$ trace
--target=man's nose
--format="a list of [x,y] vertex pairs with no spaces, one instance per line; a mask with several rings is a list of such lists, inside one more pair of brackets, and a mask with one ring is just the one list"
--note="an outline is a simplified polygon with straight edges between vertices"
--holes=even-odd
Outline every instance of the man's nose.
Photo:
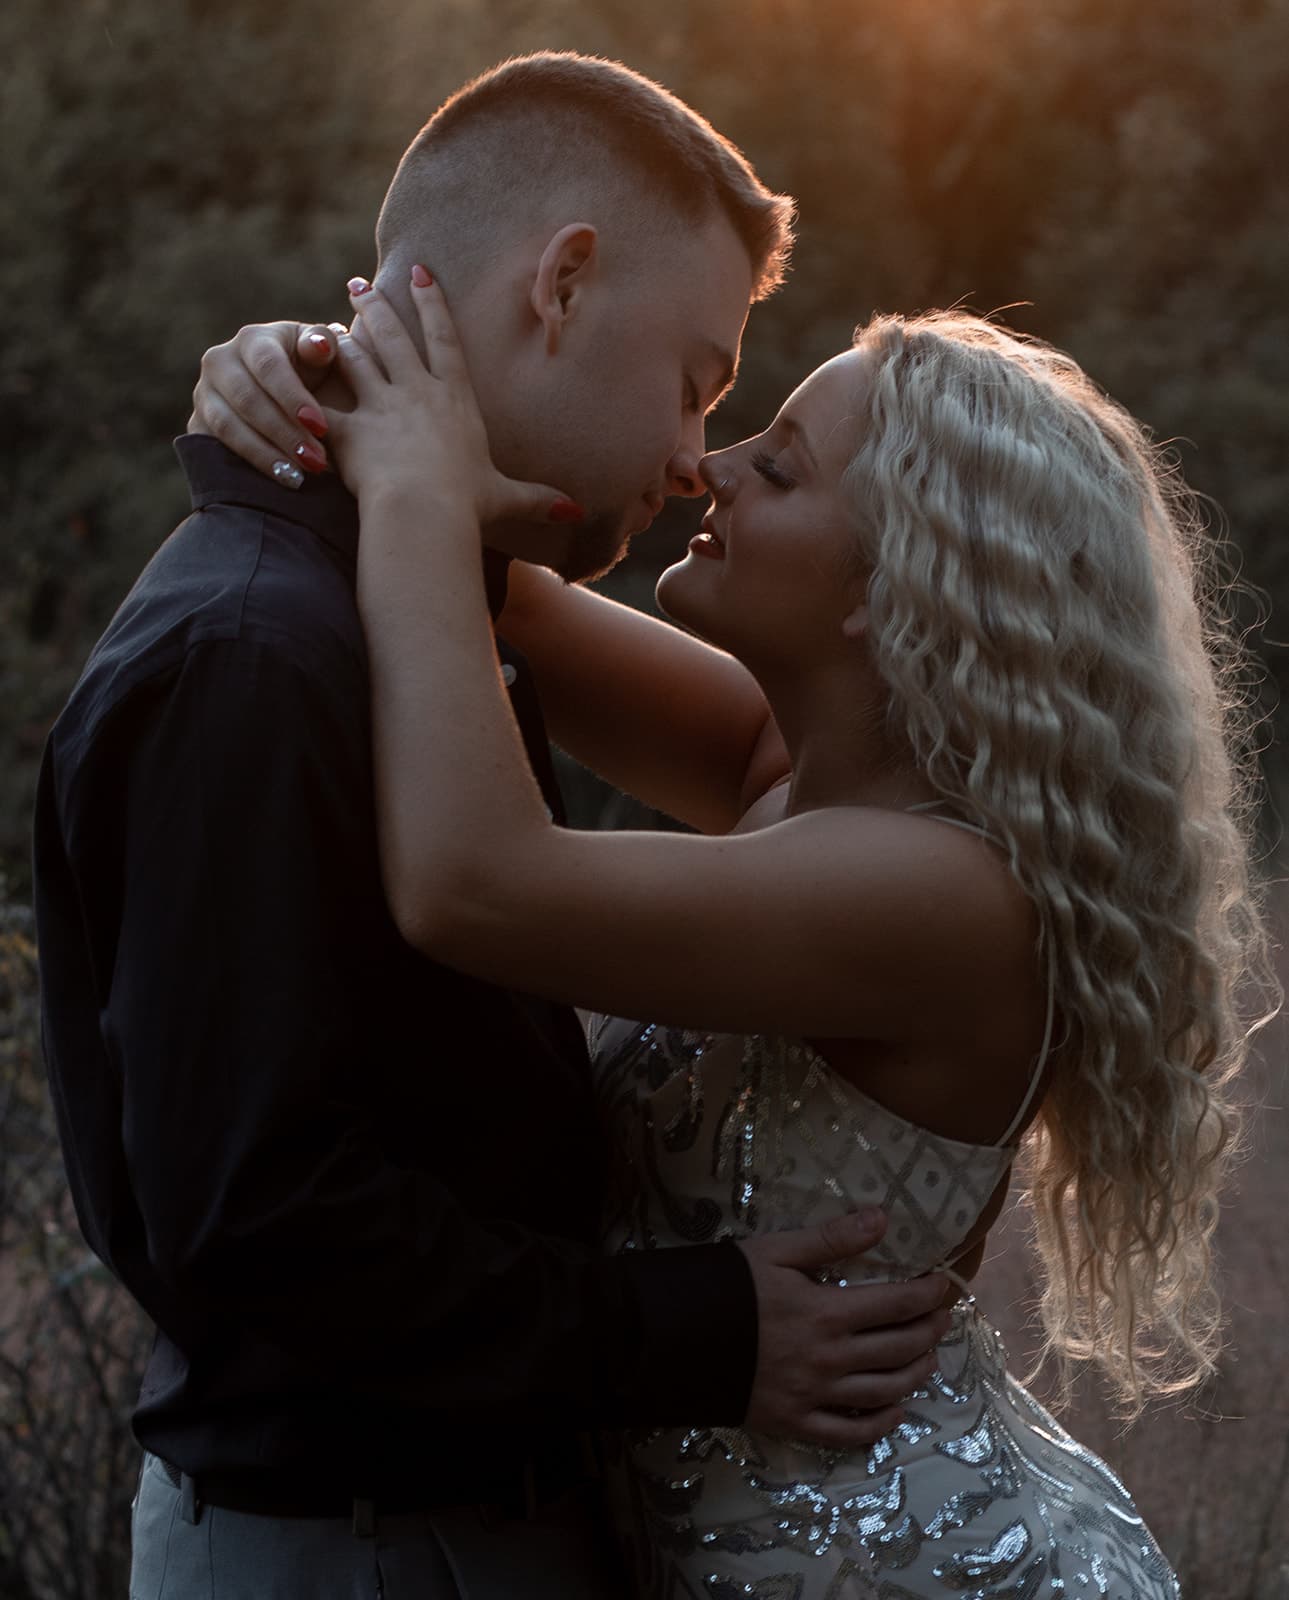
[[695,426],[687,427],[677,448],[668,464],[668,494],[690,498],[699,497],[707,492],[697,467],[705,452],[705,427],[701,417]]

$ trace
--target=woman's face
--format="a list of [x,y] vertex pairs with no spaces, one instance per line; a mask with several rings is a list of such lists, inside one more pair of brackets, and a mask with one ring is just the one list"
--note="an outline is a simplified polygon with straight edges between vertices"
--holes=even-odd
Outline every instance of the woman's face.
[[866,354],[852,349],[818,368],[789,398],[765,433],[703,458],[699,470],[714,500],[685,558],[661,574],[658,602],[669,615],[740,658],[751,668],[803,670],[816,658],[848,648],[842,625],[864,600],[865,581],[856,561],[855,517],[841,495],[841,477],[860,443],[863,422],[857,411],[865,388]]

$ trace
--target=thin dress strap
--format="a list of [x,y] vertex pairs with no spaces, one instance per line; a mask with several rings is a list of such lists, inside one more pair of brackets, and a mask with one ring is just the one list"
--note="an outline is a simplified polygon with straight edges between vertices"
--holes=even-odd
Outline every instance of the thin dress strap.
[[1039,1056],[1024,1097],[1008,1128],[997,1142],[1001,1146],[1007,1146],[1021,1127],[1037,1092],[1046,1066],[1051,1044],[1054,1021],[1056,966],[1054,945],[1045,929],[1039,943],[1047,945],[1047,995],[1045,1029]]
[[[1045,1028],[1043,1042],[1025,1094],[1012,1120],[1003,1134],[996,1142],[997,1147],[1006,1147],[1023,1123],[1041,1082],[1050,1049],[1054,1022],[1056,966],[1054,946],[1045,928],[1039,943],[1047,948],[1047,995]],[[986,829],[960,818],[956,818],[936,809],[942,802],[930,801],[910,805],[903,810],[929,812],[935,819],[970,831],[994,843],[998,843]]]

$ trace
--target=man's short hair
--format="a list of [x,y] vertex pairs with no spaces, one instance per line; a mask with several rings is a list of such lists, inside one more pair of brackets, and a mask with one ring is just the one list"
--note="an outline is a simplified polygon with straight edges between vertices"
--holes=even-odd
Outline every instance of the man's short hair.
[[754,269],[754,299],[763,299],[782,282],[791,248],[795,202],[766,188],[737,147],[670,91],[618,62],[566,52],[545,52],[511,59],[470,81],[445,101],[405,152],[382,206],[375,237],[381,262],[397,259],[427,230],[476,262],[492,248],[508,220],[521,221],[551,194],[584,192],[617,199],[624,214],[642,219],[655,212],[685,226],[722,213],[745,246]]

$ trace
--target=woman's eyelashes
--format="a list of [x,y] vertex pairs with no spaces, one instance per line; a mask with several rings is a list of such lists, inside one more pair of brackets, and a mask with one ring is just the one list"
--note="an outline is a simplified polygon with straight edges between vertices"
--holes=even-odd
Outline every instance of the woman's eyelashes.
[[779,468],[774,458],[764,451],[755,451],[751,458],[751,464],[754,470],[773,486],[780,489],[789,489],[794,487],[794,480]]

